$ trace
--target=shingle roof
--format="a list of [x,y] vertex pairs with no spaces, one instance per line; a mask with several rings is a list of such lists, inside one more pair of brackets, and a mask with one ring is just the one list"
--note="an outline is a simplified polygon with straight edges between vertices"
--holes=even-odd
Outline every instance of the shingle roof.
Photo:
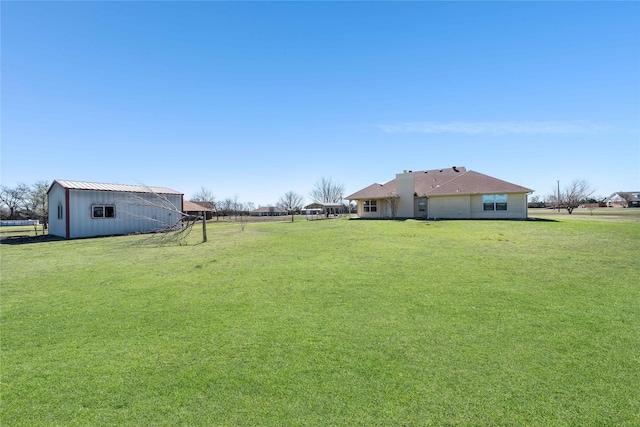
[[203,205],[199,203],[188,201],[183,201],[183,211],[186,212],[208,212],[212,211],[212,209]]
[[[390,196],[395,195],[395,180],[389,183],[385,184],[379,184],[375,183],[351,195],[346,197],[346,199],[351,200],[366,198],[385,198]],[[393,183],[393,186],[388,184]]]
[[[468,171],[463,167],[448,168],[411,172],[414,176],[415,195],[419,197],[440,196],[462,194],[512,193],[532,192],[533,190],[473,171]],[[388,197],[396,194],[396,179],[383,184],[373,184],[347,197],[348,200],[369,199],[378,199]]]
[[421,171],[414,173],[415,181],[415,193],[420,196],[426,195],[435,189],[467,172],[465,167],[452,167],[454,168],[449,168]]
[[473,171],[468,171],[451,180],[427,192],[425,195],[430,196],[464,194],[508,193],[527,193],[533,190]]
[[79,181],[67,180],[54,180],[49,189],[49,191],[56,182],[64,188],[79,190],[108,191],[118,192],[141,193],[173,194],[181,195],[184,194],[172,189],[164,187],[157,187],[142,185],[116,184]]
[[605,199],[604,198],[604,202],[607,202],[618,199],[622,199],[628,201],[640,201],[640,191],[619,191],[621,192],[616,192],[611,195]]

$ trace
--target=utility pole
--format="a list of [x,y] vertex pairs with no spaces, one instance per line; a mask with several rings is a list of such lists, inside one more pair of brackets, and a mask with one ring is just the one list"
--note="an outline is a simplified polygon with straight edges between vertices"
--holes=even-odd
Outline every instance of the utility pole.
[[560,190],[559,179],[557,182],[557,207],[559,213],[560,211]]

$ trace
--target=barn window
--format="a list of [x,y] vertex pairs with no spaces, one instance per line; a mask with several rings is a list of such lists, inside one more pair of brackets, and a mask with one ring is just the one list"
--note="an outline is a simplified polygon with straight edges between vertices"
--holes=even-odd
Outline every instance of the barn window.
[[115,218],[115,205],[92,205],[92,218]]
[[377,212],[377,201],[375,200],[365,200],[364,203],[364,212]]
[[507,201],[508,199],[507,194],[494,194],[492,195],[483,195],[482,204],[483,202],[483,211],[507,211]]
[[57,208],[57,216],[59,220],[62,220],[63,218],[63,208],[61,204],[59,204]]

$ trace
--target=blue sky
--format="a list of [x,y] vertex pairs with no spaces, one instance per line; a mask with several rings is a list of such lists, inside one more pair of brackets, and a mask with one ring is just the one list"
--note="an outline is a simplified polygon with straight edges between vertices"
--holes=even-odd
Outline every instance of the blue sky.
[[4,185],[61,179],[167,186],[191,195],[204,186],[220,199],[231,197],[258,205],[273,204],[290,189],[307,197],[315,182],[326,176],[344,185],[347,195],[375,182],[386,182],[403,170],[435,169],[457,165],[534,189],[541,197],[577,178],[589,181],[603,197],[617,190],[640,190],[640,3],[614,2],[9,2],[1,2],[1,180]]

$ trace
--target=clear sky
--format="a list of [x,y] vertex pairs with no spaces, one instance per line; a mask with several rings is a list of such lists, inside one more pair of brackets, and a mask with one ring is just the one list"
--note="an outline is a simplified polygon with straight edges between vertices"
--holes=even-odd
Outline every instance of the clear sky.
[[259,205],[273,204],[288,190],[307,197],[315,182],[324,176],[344,185],[347,195],[373,183],[391,181],[397,172],[460,166],[534,189],[541,197],[575,179],[586,179],[602,197],[619,190],[640,191],[640,2],[37,2],[2,2],[1,7],[1,180],[4,185],[59,179],[166,186],[184,192],[187,199],[201,187],[209,188],[219,200],[230,196]]

